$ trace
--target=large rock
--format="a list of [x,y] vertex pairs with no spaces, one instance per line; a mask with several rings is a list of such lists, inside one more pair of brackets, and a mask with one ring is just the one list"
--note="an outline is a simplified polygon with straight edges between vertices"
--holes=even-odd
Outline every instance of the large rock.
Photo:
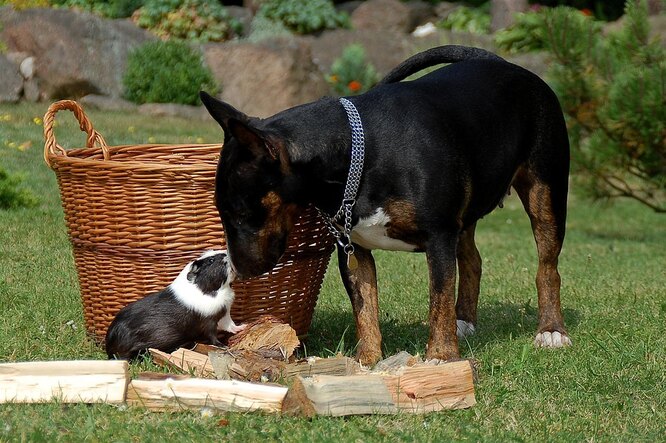
[[510,26],[515,20],[516,13],[527,11],[528,5],[528,0],[491,0],[491,30],[494,31]]
[[317,38],[312,40],[312,51],[314,60],[322,72],[328,73],[334,60],[340,57],[345,47],[351,44],[360,44],[365,50],[367,59],[376,69],[380,75],[384,75],[415,52],[408,35],[383,30],[343,30],[339,29],[324,32]]
[[0,54],[0,80],[0,102],[16,102],[20,99],[23,87],[23,78],[18,67],[5,56]]
[[329,88],[321,73],[313,62],[309,43],[301,39],[277,39],[263,41],[258,44],[240,43],[236,42],[206,45],[204,49],[206,62],[213,72],[215,78],[222,88],[221,98],[249,115],[260,117],[266,117],[288,108],[315,100],[329,93]]
[[354,29],[368,31],[387,31],[403,33],[408,33],[413,30],[411,12],[408,6],[398,0],[368,0],[355,9],[351,15],[351,21]]
[[34,57],[33,73],[38,82],[43,97],[51,99],[68,98],[77,98],[92,93],[118,97],[122,95],[122,77],[125,71],[127,55],[129,51],[151,38],[147,32],[135,26],[128,20],[106,20],[91,14],[61,9],[31,9],[16,11],[10,8],[0,8],[0,35],[11,51],[18,51],[27,53]]

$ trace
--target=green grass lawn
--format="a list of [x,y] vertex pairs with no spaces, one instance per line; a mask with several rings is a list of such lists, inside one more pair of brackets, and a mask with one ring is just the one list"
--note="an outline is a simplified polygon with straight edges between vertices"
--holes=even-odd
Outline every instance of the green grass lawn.
[[[477,241],[484,263],[477,335],[460,345],[464,356],[478,360],[477,405],[471,409],[418,416],[409,415],[303,419],[251,413],[228,413],[209,418],[197,412],[155,413],[140,409],[99,405],[0,405],[0,441],[336,441],[664,441],[666,437],[666,219],[632,202],[621,202],[608,208],[571,196],[568,233],[560,263],[564,315],[574,347],[561,350],[538,350],[531,346],[537,323],[535,276],[536,254],[527,218],[515,196],[478,225]],[[0,212],[0,361],[105,358],[105,354],[86,337],[73,261],[54,175],[44,162],[41,120],[47,105],[0,105],[0,164],[11,172],[23,174],[26,185],[40,200],[34,208]],[[427,336],[427,269],[423,254],[376,252],[380,290],[381,324],[387,356],[402,350],[423,354]],[[155,142],[173,143],[218,142],[222,136],[217,124],[127,114],[90,112],[88,117],[110,145]],[[353,354],[355,332],[351,310],[333,259],[324,282],[307,343],[308,355],[329,355],[337,349]],[[64,111],[58,114],[57,140],[63,147],[79,147],[85,142],[71,113]],[[151,366],[145,362],[133,366],[134,371]]]

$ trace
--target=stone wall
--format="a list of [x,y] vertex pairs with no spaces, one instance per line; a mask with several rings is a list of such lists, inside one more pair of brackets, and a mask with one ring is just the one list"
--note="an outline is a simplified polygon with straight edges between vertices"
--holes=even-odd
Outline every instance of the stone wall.
[[[340,29],[323,32],[315,36],[295,36],[276,38],[250,43],[244,39],[222,43],[212,43],[201,46],[206,61],[221,87],[221,98],[251,115],[264,117],[293,106],[312,101],[331,92],[325,80],[331,64],[350,43],[359,43],[365,48],[369,59],[381,76],[415,52],[443,44],[462,44],[494,50],[492,36],[463,34],[437,29],[431,25],[417,27],[424,24],[437,22],[459,6],[453,3],[441,2],[436,8],[424,1],[371,0],[364,2],[352,1],[337,6],[351,13],[352,30]],[[92,106],[126,109],[135,105],[122,101],[122,80],[129,51],[155,37],[148,32],[135,26],[130,19],[109,20],[87,13],[61,9],[33,9],[16,11],[8,7],[0,7],[0,38],[8,48],[0,56],[0,101],[15,102],[20,100],[49,101],[65,98],[83,99]],[[528,54],[517,57],[514,61],[541,75],[545,71],[546,59],[543,54]],[[163,107],[143,106],[146,112],[177,113],[178,106]],[[234,11],[247,23],[252,13],[250,9]],[[187,108],[186,115],[205,115]],[[656,18],[662,22],[658,32],[663,32],[663,15]],[[507,2],[513,7],[520,2]]]

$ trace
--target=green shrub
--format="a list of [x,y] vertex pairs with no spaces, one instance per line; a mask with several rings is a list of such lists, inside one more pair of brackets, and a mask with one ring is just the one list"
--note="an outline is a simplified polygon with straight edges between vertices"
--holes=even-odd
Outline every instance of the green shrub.
[[453,11],[444,19],[437,24],[438,27],[458,32],[466,32],[478,34],[488,34],[490,31],[491,20],[490,11],[490,4],[489,2],[475,8],[463,6],[459,7]]
[[242,33],[242,25],[238,20],[230,16],[225,7],[215,0],[146,0],[144,6],[138,10],[134,17],[138,26],[145,28],[163,38],[183,39],[201,42],[216,41],[224,41]]
[[[588,26],[592,28],[598,28],[595,32],[600,30],[601,22],[594,21],[593,14],[588,10],[580,10],[566,6],[560,6],[555,8],[548,8],[544,7],[534,11],[516,14],[514,24],[497,32],[495,36],[495,42],[498,48],[512,53],[527,52],[546,48],[548,39],[547,30],[547,21],[555,20],[560,22],[564,20],[573,22],[572,26],[580,27]],[[561,32],[567,32],[564,28]]]
[[603,199],[622,197],[633,198],[659,212],[666,212],[666,81],[666,49],[657,41],[648,41],[647,2],[630,0],[626,4],[626,12],[623,28],[604,36],[597,22],[570,8],[554,8],[546,16],[546,45],[555,59],[548,75],[559,97],[568,120],[573,148],[572,157],[579,172],[577,176],[592,197]]
[[34,8],[40,8],[49,7],[50,5],[48,0],[0,0],[0,7],[7,5],[12,6],[16,10],[22,10]]
[[307,34],[314,33],[328,29],[333,29],[341,27],[348,28],[350,24],[348,13],[337,12],[331,0],[265,0],[262,4],[258,13],[270,19],[281,22],[290,29],[300,34]]
[[21,207],[25,207],[34,206],[36,203],[36,199],[33,194],[26,190],[19,188],[22,180],[18,177],[9,175],[0,165],[0,209],[15,209]]
[[194,105],[199,103],[198,92],[203,89],[214,92],[217,88],[211,72],[203,62],[201,54],[183,42],[175,41],[153,41],[147,43],[131,52],[128,58],[128,66],[123,80],[126,98],[137,103],[176,103]]
[[546,11],[543,9],[539,10],[516,14],[514,23],[508,27],[500,30],[494,35],[495,43],[499,49],[512,53],[526,52],[543,49],[545,45],[545,15]]
[[331,72],[328,77],[328,81],[338,95],[345,96],[360,94],[367,91],[379,81],[378,76],[374,66],[366,61],[366,56],[365,51],[361,45],[357,44],[352,44],[345,48],[340,58],[336,59],[331,66]]
[[52,0],[51,4],[71,8],[80,9],[86,11],[93,12],[100,15],[111,18],[122,18],[131,16],[134,11],[140,8],[143,4],[145,0]]
[[247,37],[247,42],[256,43],[267,39],[278,38],[289,38],[293,37],[292,32],[281,22],[270,19],[260,14],[256,14],[253,18],[250,27],[250,31]]

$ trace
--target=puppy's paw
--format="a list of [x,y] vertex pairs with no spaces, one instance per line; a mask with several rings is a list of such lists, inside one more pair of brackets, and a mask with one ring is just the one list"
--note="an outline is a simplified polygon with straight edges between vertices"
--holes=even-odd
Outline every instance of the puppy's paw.
[[572,341],[566,334],[556,331],[552,332],[548,331],[544,331],[537,334],[534,341],[534,345],[537,347],[548,348],[558,348],[572,345]]
[[475,326],[470,322],[462,320],[457,320],[457,335],[460,340],[464,338],[475,334]]

